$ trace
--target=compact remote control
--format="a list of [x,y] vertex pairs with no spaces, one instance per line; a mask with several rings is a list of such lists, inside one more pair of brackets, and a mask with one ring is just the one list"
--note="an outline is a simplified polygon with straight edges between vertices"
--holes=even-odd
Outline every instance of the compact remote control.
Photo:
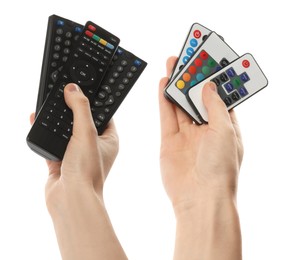
[[96,92],[95,97],[91,105],[91,109],[94,121],[97,128],[98,134],[102,134],[106,127],[109,121],[120,105],[137,80],[145,68],[147,63],[119,46],[113,58],[113,61],[102,82],[97,93]]
[[117,49],[120,39],[92,22],[87,22],[73,49],[72,53],[59,75],[57,80],[51,91],[40,110],[32,127],[27,137],[27,142],[30,148],[47,159],[54,160],[62,160],[69,140],[72,134],[73,116],[72,112],[65,103],[63,93],[66,84],[72,82],[78,84],[86,96],[92,101],[108,68]]
[[78,39],[83,30],[83,26],[79,24],[59,16],[55,15],[51,15],[48,20],[48,23],[46,39],[44,51],[40,81],[37,101],[36,110],[36,115],[37,115],[44,101],[49,93],[56,82],[58,78],[60,71],[62,71],[64,64],[66,63],[74,45],[74,41]]
[[164,92],[165,96],[177,105],[189,115],[198,125],[204,123],[200,119],[195,111],[191,106],[187,100],[186,96],[189,89],[193,88],[199,82],[203,80],[222,68],[226,66],[231,62],[235,60],[238,56],[215,32],[211,32],[203,43],[199,48],[194,54],[190,60],[178,73],[174,78],[167,86]]
[[193,88],[189,89],[187,97],[192,106],[194,107],[201,120],[204,122],[208,122],[208,116],[207,111],[203,104],[202,99],[202,88],[206,82],[213,81],[217,85],[218,93],[226,105],[229,110],[241,103],[268,85],[268,81],[264,74],[251,54],[245,54],[230,64],[225,68],[215,73],[203,81],[199,83]]
[[190,59],[201,44],[205,41],[208,36],[212,31],[204,26],[198,23],[194,23],[191,27],[185,41],[179,56],[176,64],[173,70],[171,78],[172,77],[174,77],[178,72]]

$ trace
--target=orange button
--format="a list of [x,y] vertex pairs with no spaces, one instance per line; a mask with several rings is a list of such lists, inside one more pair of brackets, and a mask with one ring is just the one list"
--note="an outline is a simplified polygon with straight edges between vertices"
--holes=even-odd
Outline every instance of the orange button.
[[182,77],[185,82],[188,82],[190,80],[191,76],[189,73],[184,73]]

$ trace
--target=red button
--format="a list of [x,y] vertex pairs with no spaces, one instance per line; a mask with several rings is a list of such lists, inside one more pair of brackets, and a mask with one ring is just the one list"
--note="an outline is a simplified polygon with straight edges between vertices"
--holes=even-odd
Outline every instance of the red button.
[[196,72],[196,67],[194,66],[190,66],[188,69],[188,70],[190,73],[191,74],[195,74]]
[[201,32],[199,30],[195,30],[193,34],[195,38],[199,39],[201,36]]
[[198,58],[194,61],[194,62],[197,67],[203,66],[202,65],[202,60]]
[[92,31],[93,32],[95,32],[96,28],[92,25],[90,25],[92,24],[88,25],[88,29]]
[[85,30],[85,34],[89,37],[92,38],[93,37],[93,33],[87,30],[86,32]]
[[242,64],[244,68],[248,68],[250,66],[250,62],[248,60],[244,60],[243,59]]
[[206,60],[208,57],[208,53],[206,51],[202,51],[200,54],[201,59]]

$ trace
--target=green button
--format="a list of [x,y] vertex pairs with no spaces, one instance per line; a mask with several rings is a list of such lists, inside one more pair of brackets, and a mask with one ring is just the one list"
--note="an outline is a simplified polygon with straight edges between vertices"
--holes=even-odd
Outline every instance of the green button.
[[241,82],[239,78],[235,78],[235,80],[234,78],[232,82],[235,88],[236,87],[237,87],[241,85]]
[[212,68],[213,67],[215,67],[216,63],[216,61],[214,59],[210,58],[208,60],[208,66]]
[[92,38],[97,41],[99,42],[101,38],[98,36],[94,34]]
[[206,75],[208,75],[210,72],[211,71],[209,67],[208,66],[204,66],[202,69],[202,73]]

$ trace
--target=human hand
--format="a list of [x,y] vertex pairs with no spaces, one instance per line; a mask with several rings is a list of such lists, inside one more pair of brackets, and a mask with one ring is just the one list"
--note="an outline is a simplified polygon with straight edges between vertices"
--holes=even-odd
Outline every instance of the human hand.
[[[59,246],[61,251],[62,259],[126,259],[126,256],[114,232],[103,202],[103,186],[112,165],[118,153],[118,137],[112,120],[102,136],[98,136],[97,131],[92,118],[88,99],[84,95],[78,86],[74,84],[68,84],[64,90],[64,97],[67,104],[73,112],[74,121],[72,137],[69,142],[62,162],[47,161],[49,175],[46,187],[46,204],[53,220]],[[34,114],[31,117],[31,124],[34,120]]]
[[237,187],[237,181],[243,155],[243,147],[239,128],[234,111],[228,112],[224,103],[216,92],[216,87],[214,83],[206,84],[203,90],[203,102],[208,111],[209,123],[201,126],[194,124],[192,120],[179,108],[165,99],[163,92],[176,61],[176,57],[170,57],[167,62],[167,77],[162,78],[160,82],[159,94],[161,129],[161,139],[160,162],[162,178],[165,189],[174,207],[175,213],[192,206],[197,202],[218,198],[223,199],[227,197],[235,198]]
[[[89,106],[89,102],[80,89],[74,84],[68,84],[65,88],[64,93],[64,97],[67,104],[73,112],[74,118],[73,134],[69,142],[62,162],[58,162],[47,160],[47,164],[49,172],[49,177],[46,186],[46,196],[47,206],[50,208],[61,199],[62,190],[66,185],[76,187],[82,189],[87,187],[94,190],[102,202],[103,200],[103,184],[117,155],[119,142],[115,127],[112,120],[102,136],[98,136],[97,131],[92,118]],[[31,117],[31,124],[34,120],[34,113]]]

